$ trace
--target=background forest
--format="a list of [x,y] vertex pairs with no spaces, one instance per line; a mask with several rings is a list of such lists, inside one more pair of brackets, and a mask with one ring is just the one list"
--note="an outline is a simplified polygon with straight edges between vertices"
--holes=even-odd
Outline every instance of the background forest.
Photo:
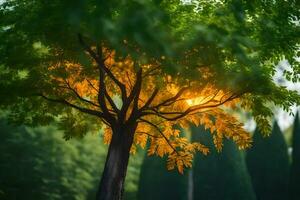
[[[185,134],[193,136],[191,141],[200,141],[213,149],[208,156],[197,154],[192,170],[185,170],[184,175],[180,175],[176,170],[168,171],[165,166],[165,160],[153,156],[145,157],[145,151],[141,150],[131,157],[125,187],[125,200],[150,200],[154,199],[161,200],[165,199],[186,200],[198,199],[215,200],[223,199],[227,200],[290,199],[294,200],[299,197],[300,175],[297,170],[300,166],[300,125],[299,116],[297,115],[293,126],[282,133],[276,121],[274,124],[272,134],[265,139],[256,129],[253,136],[254,146],[246,152],[239,151],[236,145],[230,140],[225,140],[222,153],[218,153],[213,145],[211,134],[202,127],[191,126],[190,130],[186,130]],[[97,187],[98,177],[101,173],[99,166],[103,166],[107,149],[102,140],[100,134],[94,135],[90,134],[82,139],[73,139],[65,142],[62,136],[62,132],[54,125],[45,127],[31,128],[23,126],[15,127],[7,124],[3,117],[0,124],[0,199],[10,200],[21,199],[69,200],[94,199]]]

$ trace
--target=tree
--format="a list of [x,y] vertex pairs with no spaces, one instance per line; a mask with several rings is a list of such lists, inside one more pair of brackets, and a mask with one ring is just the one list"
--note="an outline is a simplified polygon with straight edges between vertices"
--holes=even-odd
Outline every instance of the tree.
[[290,171],[289,191],[289,199],[294,200],[298,199],[300,195],[298,188],[299,188],[300,184],[300,180],[299,169],[298,171],[300,164],[300,147],[299,143],[300,139],[300,130],[299,113],[297,112],[294,123],[294,126],[292,140],[292,149],[293,147],[292,156],[292,163]]
[[148,153],[168,157],[167,169],[176,168],[183,173],[183,167],[190,167],[195,151],[207,153],[207,148],[199,143],[190,143],[173,128],[176,123],[185,128],[189,122],[205,125],[217,133],[213,135],[216,147],[221,150],[223,137],[232,138],[241,149],[250,146],[251,139],[241,123],[225,111],[223,106],[234,107],[238,103],[245,109],[251,111],[263,132],[268,132],[270,128],[267,118],[273,114],[265,103],[269,101],[288,110],[291,105],[300,101],[297,93],[275,85],[272,80],[276,63],[284,57],[289,60],[292,70],[286,73],[287,78],[298,81],[300,77],[296,70],[299,63],[296,58],[299,30],[296,22],[299,18],[299,5],[295,2],[278,1],[269,3],[262,1],[256,1],[252,3],[240,1],[185,3],[178,0],[168,1],[120,1],[87,0],[65,1],[54,0],[50,2],[39,0],[7,0],[0,6],[0,29],[1,85],[0,102],[1,108],[9,110],[12,121],[29,125],[46,124],[54,120],[59,121],[67,139],[77,136],[84,136],[88,130],[95,130],[104,126],[106,142],[110,144],[102,177],[96,199],[121,199],[130,151],[134,152],[137,144],[144,147],[148,138],[151,144]]
[[288,188],[289,166],[289,160],[287,150],[287,146],[282,133],[277,123],[275,121],[272,133],[269,138],[263,138],[257,129],[255,132],[253,139],[254,144],[253,148],[249,149],[247,153],[247,164],[248,168],[252,181],[253,187],[255,191],[258,200],[278,199],[286,199],[288,196],[287,190]]
[[255,200],[255,194],[251,184],[251,180],[249,176],[243,154],[231,140],[225,139],[222,152],[218,152],[213,145],[213,140],[210,132],[202,127],[191,126],[192,136],[192,140],[196,142],[201,142],[211,148],[211,152],[208,156],[196,155],[193,163],[194,199],[219,200],[217,199],[232,200]]
[[139,184],[137,196],[138,200],[150,200],[154,199],[161,200],[168,199],[185,200],[187,199],[188,177],[186,174],[182,175],[174,171],[167,171],[164,165],[164,161],[167,159],[161,159],[157,157],[151,156],[146,156],[143,163],[140,174]]
[[5,120],[1,120],[0,125],[0,148],[1,152],[0,161],[0,187],[3,193],[0,195],[0,199],[4,199],[8,200],[19,199],[29,200],[34,199],[48,199],[59,200],[64,199],[68,200],[81,199],[86,199],[90,193],[96,194],[94,183],[98,180],[93,175],[100,173],[99,166],[103,162],[105,153],[104,147],[100,145],[101,141],[95,141],[93,137],[87,137],[80,141],[75,140],[66,143],[62,140],[61,135],[53,126],[32,129],[24,127],[13,127],[8,125]]

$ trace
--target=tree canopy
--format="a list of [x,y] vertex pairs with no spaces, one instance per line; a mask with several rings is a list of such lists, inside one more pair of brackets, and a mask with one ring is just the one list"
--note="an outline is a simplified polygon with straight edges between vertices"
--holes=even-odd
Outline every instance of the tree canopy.
[[[54,1],[50,2],[27,0],[25,1],[5,1],[1,6],[1,44],[0,48],[1,62],[1,108],[9,108],[13,119],[31,124],[47,124],[52,119],[61,118],[62,123],[71,125],[64,128],[72,128],[67,132],[67,137],[84,134],[87,129],[84,120],[74,121],[74,118],[87,117],[69,109],[73,108],[92,115],[113,114],[111,110],[118,110],[118,99],[124,99],[134,87],[134,83],[138,81],[138,70],[143,72],[143,83],[140,98],[136,103],[141,104],[148,99],[148,104],[155,105],[152,112],[162,112],[158,107],[173,103],[172,98],[186,90],[191,94],[183,95],[185,99],[198,98],[196,105],[203,104],[212,107],[206,100],[211,99],[217,102],[213,106],[238,97],[242,107],[252,110],[259,125],[266,127],[266,118],[272,113],[265,103],[270,101],[286,109],[299,99],[295,93],[275,85],[272,80],[277,62],[287,58],[294,70],[293,74],[287,72],[288,77],[295,81],[299,79],[297,72],[299,64],[295,59],[299,37],[299,27],[296,22],[299,18],[299,4],[295,1],[276,1],[272,2],[256,1],[251,2],[237,1],[216,2],[202,1],[187,3],[176,1],[82,1]],[[105,80],[107,94],[99,97],[109,101],[106,112],[102,106],[95,103],[98,94],[99,76],[97,72],[97,64],[100,59],[105,63],[104,73],[108,76]],[[176,106],[172,104],[165,112],[172,112],[172,118],[177,118],[175,111],[185,111],[190,105],[185,102]],[[41,97],[59,104],[54,106],[51,102],[43,101]],[[210,114],[204,114],[208,122]],[[157,93],[161,95],[153,99]]]
[[[176,168],[183,173],[183,167],[190,167],[195,150],[207,154],[209,149],[199,143],[191,143],[174,128],[176,123],[184,128],[191,122],[197,125],[202,124],[211,130],[217,150],[221,150],[223,137],[232,138],[240,148],[250,147],[251,138],[237,119],[226,112],[227,108],[234,108],[238,106],[252,113],[262,132],[266,134],[271,131],[268,118],[273,114],[266,103],[270,102],[287,110],[295,103],[299,104],[299,97],[297,93],[276,85],[272,78],[276,70],[276,64],[283,59],[287,59],[291,65],[291,70],[285,72],[286,78],[295,82],[299,80],[299,63],[296,58],[299,51],[299,2],[279,0],[275,1],[242,1],[238,0],[222,1],[184,1],[174,0],[168,1],[158,0],[148,1],[144,0],[128,1],[78,0],[54,1],[32,0],[8,0],[0,5],[0,47],[1,87],[0,102],[1,108],[10,110],[10,119],[15,122],[23,122],[30,125],[47,124],[53,120],[59,121],[67,139],[76,136],[82,137],[89,130],[96,130],[101,126],[105,128],[106,143],[112,141],[111,146],[122,146],[119,141],[127,141],[123,148],[134,153],[137,144],[144,147],[149,137],[151,143],[148,154],[168,155],[168,169]],[[129,131],[128,137],[120,139],[116,132]],[[127,166],[128,156],[123,154],[125,163],[117,166]]]

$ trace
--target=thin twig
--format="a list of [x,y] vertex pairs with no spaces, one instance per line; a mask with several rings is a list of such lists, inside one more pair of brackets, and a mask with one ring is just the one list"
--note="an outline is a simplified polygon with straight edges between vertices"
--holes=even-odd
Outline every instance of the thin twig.
[[168,144],[173,150],[173,152],[176,152],[179,156],[179,154],[176,149],[174,146],[173,148],[173,146],[168,139],[159,128],[160,127],[158,127],[153,123],[147,120],[141,118],[140,120],[142,121],[140,122],[144,122],[152,126],[161,134]]

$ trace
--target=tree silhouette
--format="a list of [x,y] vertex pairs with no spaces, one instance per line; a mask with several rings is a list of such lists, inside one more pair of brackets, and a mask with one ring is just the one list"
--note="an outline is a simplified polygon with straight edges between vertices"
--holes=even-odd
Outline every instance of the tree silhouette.
[[209,156],[197,155],[195,157],[193,166],[194,194],[194,199],[219,200],[219,199],[228,200],[256,200],[255,195],[247,169],[244,155],[232,141],[227,139],[224,140],[223,148],[222,152],[219,152],[214,148],[212,135],[209,130],[205,130],[202,126],[197,127],[193,125],[191,128],[193,141],[198,141],[212,148]]
[[164,162],[165,164],[165,159],[161,159],[157,157],[152,156],[144,157],[144,161],[141,168],[138,191],[138,200],[153,200],[151,199],[162,200],[166,199],[187,200],[188,178],[188,172],[185,172],[184,175],[180,174],[175,171],[168,171],[165,167]]
[[269,137],[265,138],[260,134],[257,128],[253,137],[254,142],[253,147],[248,150],[247,155],[247,164],[249,172],[251,177],[254,190],[256,194],[257,200],[267,200],[286,199],[288,196],[287,190],[288,188],[289,166],[289,160],[287,152],[287,146],[285,140],[281,131],[276,121],[273,127],[273,131]]
[[292,155],[292,162],[290,174],[289,191],[289,197],[291,200],[295,200],[299,198],[300,196],[299,188],[300,186],[300,175],[299,171],[300,163],[300,128],[299,113],[297,112],[294,123],[294,126],[292,138],[292,150],[293,148]]

